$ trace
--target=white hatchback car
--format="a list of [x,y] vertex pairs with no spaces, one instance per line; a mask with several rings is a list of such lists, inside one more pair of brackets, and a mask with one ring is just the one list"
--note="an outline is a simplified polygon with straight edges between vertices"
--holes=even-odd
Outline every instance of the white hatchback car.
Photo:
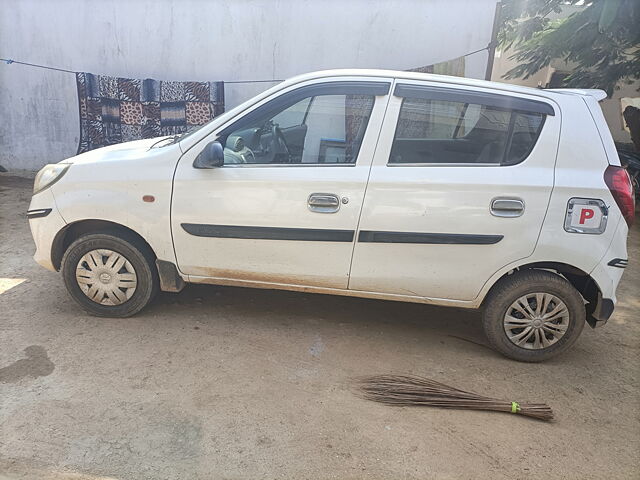
[[37,176],[28,216],[37,248],[35,260],[49,270],[60,270],[72,298],[96,316],[125,317],[144,308],[159,290],[177,292],[188,282],[293,290],[483,309],[484,328],[491,344],[506,356],[523,361],[542,361],[565,350],[576,341],[586,321],[592,326],[606,322],[614,310],[616,288],[627,262],[626,239],[635,210],[630,180],[620,161],[597,101],[606,95],[596,90],[541,90],[469,79],[383,70],[337,70],[302,75],[282,83],[186,135],[112,145],[43,168]]

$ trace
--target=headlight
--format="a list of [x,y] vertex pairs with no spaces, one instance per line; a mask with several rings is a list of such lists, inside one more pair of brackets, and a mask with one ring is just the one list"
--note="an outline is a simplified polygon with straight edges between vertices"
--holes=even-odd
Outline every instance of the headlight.
[[49,187],[61,178],[70,166],[70,164],[47,164],[37,174],[35,178],[34,184],[33,195]]

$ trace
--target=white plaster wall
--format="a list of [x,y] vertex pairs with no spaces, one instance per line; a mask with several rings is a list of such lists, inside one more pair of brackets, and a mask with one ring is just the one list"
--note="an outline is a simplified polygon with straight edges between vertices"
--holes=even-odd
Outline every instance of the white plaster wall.
[[[0,57],[60,67],[72,70],[126,77],[174,80],[214,80],[279,79],[314,70],[345,67],[406,69],[444,61],[486,46],[490,39],[496,0],[81,0],[3,0],[0,18]],[[31,169],[72,156],[76,152],[79,130],[75,81],[72,74],[44,70],[18,65],[0,64],[0,163],[9,168]],[[230,108],[273,84],[226,85],[226,102]],[[466,66],[467,76],[483,78],[488,54],[484,51],[467,58]]]

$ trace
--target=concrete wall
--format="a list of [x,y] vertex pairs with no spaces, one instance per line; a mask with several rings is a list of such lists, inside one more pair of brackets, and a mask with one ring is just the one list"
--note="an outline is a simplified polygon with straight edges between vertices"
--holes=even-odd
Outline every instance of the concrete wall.
[[[57,0],[5,0],[0,18],[0,57],[60,67],[72,70],[126,77],[174,80],[218,80],[279,79],[314,70],[347,67],[407,69],[445,61],[486,46],[490,39],[496,0],[134,0]],[[0,163],[9,168],[34,169],[73,155],[77,148],[79,129],[75,80],[73,74],[43,70],[19,65],[0,64]],[[273,84],[226,85],[226,104],[231,108]],[[466,76],[483,78],[488,54],[484,51],[466,58]]]
[[616,142],[631,143],[631,138],[630,134],[624,127],[624,121],[622,116],[621,99],[625,97],[640,97],[640,81],[637,81],[630,85],[624,85],[620,86],[619,90],[614,91],[613,96],[600,102],[603,112],[613,137]]

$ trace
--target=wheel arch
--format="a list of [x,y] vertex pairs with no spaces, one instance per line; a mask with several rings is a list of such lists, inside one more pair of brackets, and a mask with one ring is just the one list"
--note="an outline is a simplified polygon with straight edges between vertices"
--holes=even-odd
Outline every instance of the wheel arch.
[[517,266],[512,268],[495,280],[491,286],[487,290],[482,301],[483,306],[490,293],[500,281],[515,272],[529,270],[544,270],[553,272],[565,278],[582,296],[586,302],[587,322],[594,328],[597,322],[592,315],[602,300],[602,295],[601,290],[594,278],[588,273],[581,269],[572,265],[566,263],[554,261],[538,261]]
[[111,231],[122,231],[134,236],[146,246],[157,260],[157,254],[149,243],[138,233],[130,228],[118,223],[110,221],[97,219],[83,219],[67,225],[58,232],[54,238],[51,249],[51,261],[56,270],[59,271],[61,267],[61,262],[65,252],[71,243],[84,234]]

